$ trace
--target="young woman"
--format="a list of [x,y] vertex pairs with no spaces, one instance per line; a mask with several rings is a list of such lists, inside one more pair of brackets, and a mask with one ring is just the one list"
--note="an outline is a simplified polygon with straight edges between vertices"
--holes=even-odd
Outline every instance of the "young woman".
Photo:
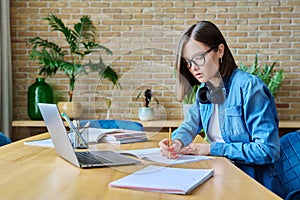
[[[280,147],[278,131],[278,119],[274,99],[265,84],[257,77],[244,72],[238,69],[233,56],[221,32],[213,23],[206,21],[202,21],[193,25],[185,31],[180,40],[178,47],[178,54],[176,63],[177,67],[178,87],[178,97],[181,102],[184,97],[190,90],[192,85],[201,84],[200,88],[197,92],[197,97],[195,102],[189,111],[188,115],[180,126],[172,134],[172,142],[165,138],[159,143],[161,151],[164,156],[176,159],[178,154],[192,154],[218,156],[222,156],[226,157],[232,161],[241,169],[266,187],[279,194],[280,188],[280,182],[277,176],[278,169],[274,170],[274,164],[280,157]],[[192,143],[199,131],[203,129],[210,143],[205,144],[197,143]]]

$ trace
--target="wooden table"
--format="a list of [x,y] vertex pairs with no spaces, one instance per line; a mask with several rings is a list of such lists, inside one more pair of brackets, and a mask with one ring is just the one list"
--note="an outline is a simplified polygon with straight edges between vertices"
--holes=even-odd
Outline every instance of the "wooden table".
[[[190,168],[213,168],[215,172],[213,177],[187,195],[175,195],[116,188],[112,188],[107,185],[112,181],[116,180],[124,176],[145,166],[147,163],[134,166],[111,167],[88,169],[81,169],[74,166],[57,156],[55,150],[51,148],[32,146],[27,146],[23,144],[24,140],[28,140],[39,139],[49,137],[48,133],[45,133],[4,146],[0,148],[0,191],[1,199],[69,199],[93,199],[110,200],[119,199],[126,200],[166,199],[171,200],[208,199],[238,199],[249,200],[257,199],[272,200],[280,198],[249,177],[225,158],[220,157],[215,159],[179,165],[175,167]],[[148,142],[137,143],[118,146],[123,149],[132,149],[157,147],[160,140],[168,135],[161,132],[159,133],[151,133]],[[111,145],[103,144],[98,144],[92,147],[93,149],[106,148],[116,148]],[[200,137],[197,142],[202,141]]]

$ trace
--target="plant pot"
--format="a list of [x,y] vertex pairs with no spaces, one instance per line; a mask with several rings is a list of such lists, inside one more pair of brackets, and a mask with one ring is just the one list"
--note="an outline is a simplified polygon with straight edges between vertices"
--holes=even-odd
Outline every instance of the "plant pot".
[[72,119],[79,118],[82,112],[82,108],[81,103],[77,102],[76,103],[74,102],[58,102],[58,107],[60,112],[65,112],[71,120]]
[[154,108],[146,107],[140,107],[139,110],[138,116],[141,121],[149,121],[153,120],[154,116]]
[[53,103],[53,92],[51,87],[45,82],[45,78],[43,77],[38,77],[37,79],[36,77],[36,82],[31,85],[28,89],[28,100],[27,98],[28,106],[28,116],[29,116],[31,120],[42,120],[43,118],[38,107],[38,103]]

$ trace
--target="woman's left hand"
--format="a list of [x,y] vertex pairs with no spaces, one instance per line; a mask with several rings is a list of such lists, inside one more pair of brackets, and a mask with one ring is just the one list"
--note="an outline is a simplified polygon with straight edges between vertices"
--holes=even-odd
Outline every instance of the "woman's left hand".
[[187,146],[182,148],[181,149],[179,153],[181,154],[185,154],[202,155],[209,155],[210,153],[210,144],[194,143],[192,143]]

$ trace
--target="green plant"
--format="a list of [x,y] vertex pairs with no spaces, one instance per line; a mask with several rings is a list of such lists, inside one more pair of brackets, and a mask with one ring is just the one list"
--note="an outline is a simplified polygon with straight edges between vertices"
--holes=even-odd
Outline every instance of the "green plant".
[[183,100],[183,103],[186,104],[193,104],[196,98],[196,93],[200,85],[195,85],[191,88],[193,89],[186,95],[185,96]]
[[282,69],[278,71],[275,72],[274,69],[276,62],[273,62],[272,65],[270,65],[264,64],[263,67],[259,66],[258,61],[258,55],[256,54],[254,63],[250,66],[246,66],[241,63],[240,65],[240,69],[249,73],[257,76],[262,79],[267,86],[270,91],[275,98],[279,89],[282,85],[282,84],[284,77],[284,73]]
[[[62,33],[67,44],[61,44],[58,40],[57,43],[38,37],[30,38],[28,41],[29,45],[33,45],[30,55],[30,60],[38,60],[39,64],[41,65],[39,69],[39,74],[48,75],[55,75],[57,71],[61,71],[65,73],[69,80],[69,101],[72,102],[75,82],[80,76],[85,75],[91,72],[98,72],[100,78],[109,79],[114,85],[119,86],[117,73],[110,67],[104,64],[100,53],[104,51],[108,55],[112,54],[111,50],[102,45],[95,43],[95,28],[91,20],[88,16],[83,16],[78,23],[74,24],[72,29],[68,28],[61,19],[53,14],[49,14],[49,16],[42,19],[48,21],[48,25],[51,29],[51,31],[57,31]],[[84,60],[86,56],[92,53],[96,53],[97,51],[99,54],[99,62],[95,63],[90,60],[88,61]]]
[[[153,96],[153,94],[151,90],[150,89],[146,89],[144,93],[145,107],[149,107],[150,101],[151,103],[152,97],[156,102],[158,106],[159,102],[157,98]],[[143,91],[140,91],[136,98],[137,101],[141,96],[142,92]]]

